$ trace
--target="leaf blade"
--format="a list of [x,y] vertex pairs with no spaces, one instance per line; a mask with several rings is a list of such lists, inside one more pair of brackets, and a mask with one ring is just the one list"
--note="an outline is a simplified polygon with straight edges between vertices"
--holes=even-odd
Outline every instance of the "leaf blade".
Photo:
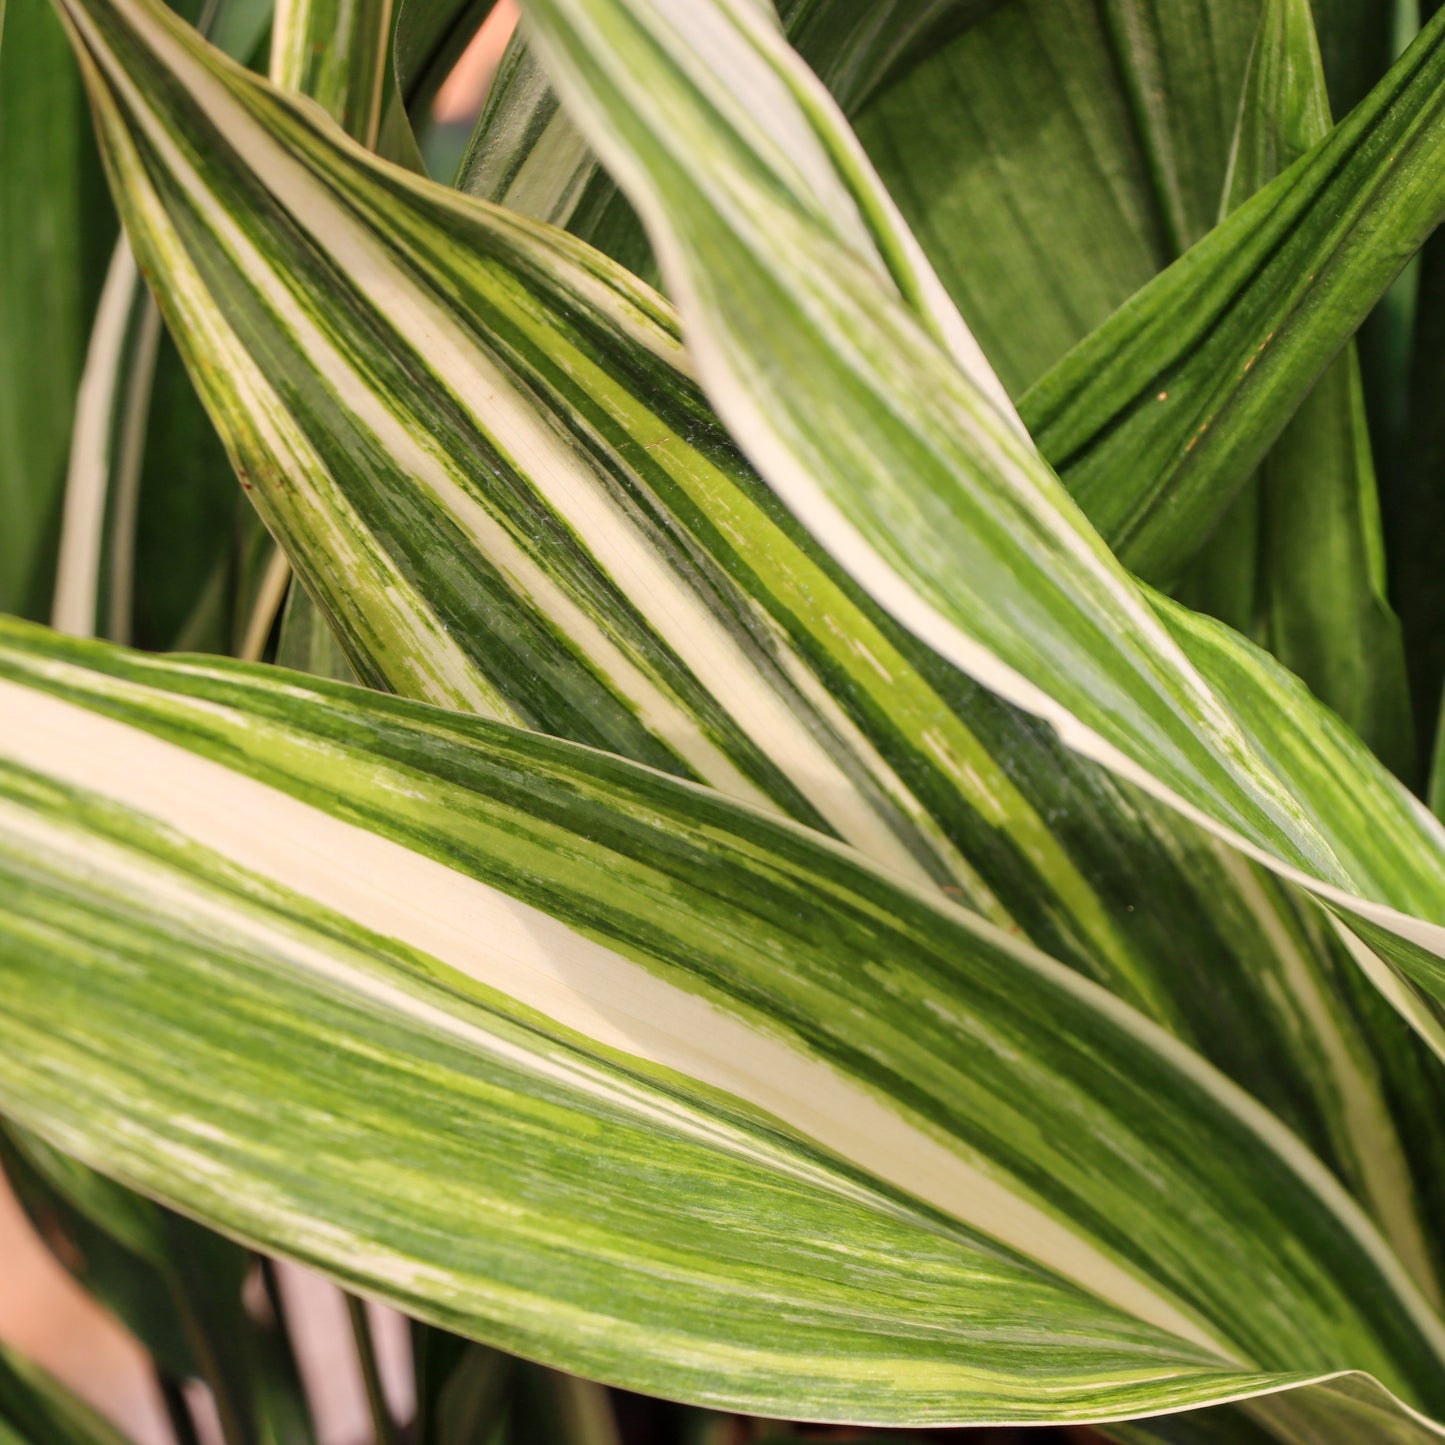
[[[1150,605],[1008,418],[928,340],[900,291],[878,283],[876,264],[857,259],[850,215],[830,216],[826,192],[806,186],[795,194],[765,154],[747,152],[746,129],[699,107],[694,75],[722,68],[706,85],[757,86],[768,72],[791,77],[771,92],[774,106],[810,83],[794,57],[744,9],[701,3],[740,40],[728,53],[701,54],[676,19],[639,0],[532,0],[530,12],[554,76],[594,126],[650,226],[690,330],[688,335],[711,398],[773,488],[840,564],[910,631],[967,674],[1054,727],[1069,748],[1110,769],[1385,939],[1390,959],[1412,983],[1439,990],[1434,958],[1444,956],[1445,837],[1356,741],[1284,676],[1232,639],[1178,615],[1160,632],[1160,603]],[[676,115],[689,109],[725,142],[679,157]],[[1428,74],[1445,31],[1441,16],[1392,76]],[[810,113],[841,151],[850,144],[839,118],[819,100]],[[1312,759],[1322,743],[1339,771],[1326,775]],[[859,161],[845,183],[877,186]],[[747,205],[722,204],[743,189]]]
[[[312,1259],[433,1319],[608,1377],[679,1392],[867,1419],[1039,1418],[1280,1386],[1106,1307],[947,1222],[964,1214],[1192,1335],[1189,1314],[1295,1375],[1335,1347],[1392,1370],[1431,1319],[1357,1210],[1276,1123],[1180,1046],[1077,976],[806,832],[638,767],[571,746],[331,684],[200,660],[150,661],[5,625],[6,869],[30,880],[5,953],[15,1001],[3,1071],[5,1104],[74,1151],[239,1233]],[[1116,1181],[1069,1164],[1035,1125],[984,1123],[1005,1096],[1030,1111],[1061,1086],[1120,1124],[1139,1109],[1195,1116],[1174,1144],[1150,1129],[1143,1174],[1115,1149]],[[991,1278],[1010,1311],[1042,1309],[1041,1322],[1081,1310],[1113,1340],[1174,1355],[1146,1384],[1089,1377],[1082,1335],[1048,1325],[1032,1350],[1013,1328],[983,1382]],[[891,1253],[883,1335],[849,1333],[845,1256],[827,1267],[792,1225],[826,1219],[861,1250],[863,1221]],[[943,1134],[916,1128],[961,1081],[955,1031],[971,1009],[1013,1023],[1004,1057],[971,1050],[967,1070],[1003,1085],[949,1105]],[[92,978],[85,1014],[94,1062],[63,1095],[44,1082],[75,1055],[56,1010],[82,957]],[[967,1362],[922,1324],[964,1280],[936,1251],[975,1271]],[[535,1212],[494,1211],[492,1233],[439,1228],[446,1212],[531,1178]],[[919,944],[939,928],[974,958],[970,973],[916,971]],[[970,1137],[963,1195],[920,1171],[950,1134]],[[707,1199],[790,1219],[747,1239],[721,1225]],[[660,1296],[653,1264],[631,1274],[613,1245],[650,1239],[674,1261]],[[1223,1190],[1231,1204],[1193,1264],[1173,1252]],[[1236,1287],[1255,1300],[1262,1271],[1278,1278],[1267,1328],[1226,1303]],[[265,1105],[267,1061],[308,1101],[292,1121]],[[688,1187],[638,1189],[635,1169],[668,1161],[699,1174]],[[673,1297],[679,1336],[629,1326],[630,1310]],[[454,1111],[481,1068],[496,1102],[458,1133]],[[528,1168],[477,1173],[482,1125]],[[1327,1276],[1364,1272],[1337,1300],[1359,1323],[1319,1313]],[[1019,1096],[1021,1054],[1050,1055],[1040,1098]],[[264,1144],[280,1126],[312,1138],[300,1168]],[[164,964],[138,986],[124,918]],[[100,936],[131,961],[103,985],[88,939]],[[1293,1202],[1249,1244],[1243,1217],[1287,1196]],[[777,1309],[774,1288],[809,1293],[797,1331]],[[898,1369],[886,1400],[851,1350]],[[1217,1164],[1228,1156],[1274,1180],[1262,1193]],[[992,1210],[988,1176],[1007,1155],[1007,1210]],[[992,967],[1029,970],[1027,989],[986,985]],[[1028,1399],[1038,1362],[1053,1357],[1046,1402]],[[575,1172],[577,1149],[603,1150],[604,1174]],[[601,1251],[579,1275],[557,1266],[577,1249]],[[955,1013],[949,1027],[925,1023],[930,995]],[[909,1258],[920,1295],[897,1296],[899,1268]],[[1127,1198],[1137,1201],[1125,1233],[1106,1221]],[[849,1348],[818,1352],[834,1317]],[[1149,1302],[1162,1279],[1187,1312]],[[888,968],[838,969],[840,949]],[[734,1300],[718,1327],[717,1292],[730,1277]],[[796,1246],[809,1268],[769,1273]],[[62,881],[82,856],[87,889]],[[1311,1281],[1301,1294],[1283,1280],[1302,1267]],[[1394,1341],[1378,1357],[1368,1341],[1378,1329]],[[131,1091],[115,1092],[115,1068],[130,1070]],[[1305,1249],[1278,1251],[1281,1228]],[[821,1003],[840,987],[855,1006]],[[1123,1276],[1105,1261],[1133,1253]]]
[[[413,696],[485,709],[754,796],[757,781],[774,805],[804,822],[826,821],[877,860],[928,879],[1141,1007],[1210,1056],[1300,1130],[1368,1203],[1424,1281],[1432,1274],[1404,1152],[1384,1098],[1380,1059],[1398,1053],[1340,1006],[1329,940],[1303,927],[1285,893],[1134,790],[1077,761],[1028,716],[996,701],[911,640],[784,511],[738,455],[699,397],[665,303],[574,241],[379,166],[193,45],[174,72],[143,50],[120,74],[132,89],[149,77],[167,107],[192,94],[175,112],[136,104],[138,143],[121,129],[115,147],[132,225],[241,467],[367,678]],[[253,273],[234,258],[276,211],[279,241]],[[721,746],[722,767],[678,746],[678,711],[690,737]],[[180,159],[144,154],[136,146],[170,127]],[[357,257],[370,281],[361,290],[332,273]],[[1182,968],[1176,941],[1187,920],[1195,950]],[[217,86],[235,103],[217,118],[206,109]],[[186,187],[201,187],[204,224],[192,220]],[[281,370],[295,393],[281,398],[263,373]],[[438,329],[455,347],[438,372]],[[374,306],[378,293],[409,305]]]

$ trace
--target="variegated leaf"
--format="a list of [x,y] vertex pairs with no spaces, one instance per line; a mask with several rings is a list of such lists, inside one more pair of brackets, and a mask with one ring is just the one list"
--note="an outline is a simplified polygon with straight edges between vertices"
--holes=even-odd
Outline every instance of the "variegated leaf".
[[[1329,1157],[1433,1294],[1431,1251],[1375,1058],[1401,1053],[1401,1041],[1355,1020],[1339,999],[1331,940],[1266,876],[1095,766],[1075,760],[1042,728],[927,654],[792,525],[718,428],[692,385],[667,307],[600,257],[562,236],[404,176],[340,144],[322,125],[202,50],[180,29],[136,5],[124,14],[98,7],[89,33],[111,76],[99,91],[129,223],[244,477],[367,679],[425,699],[484,709],[681,772],[836,832],[881,862],[935,883],[1136,1003],[1234,1074]],[[362,289],[345,279],[348,265],[370,278]]]
[[[1144,789],[1336,909],[1398,970],[1392,987],[1403,1012],[1439,1048],[1434,998],[1445,999],[1445,832],[1296,681],[1231,633],[1146,594],[1121,568],[1010,414],[996,405],[997,379],[985,368],[957,365],[968,349],[956,338],[941,346],[934,298],[847,126],[777,31],[742,0],[690,0],[661,9],[649,0],[527,0],[544,58],[648,224],[709,397],[775,492],[857,581],[907,628],[966,673],[1054,727],[1067,745]],[[1419,80],[1445,52],[1445,15],[1402,60],[1403,76]],[[1398,110],[1415,116],[1420,107],[1396,96]]]
[[310,1261],[429,1320],[631,1387],[796,1417],[925,1422],[1107,1417],[1237,1396],[1361,1368],[1421,1407],[1440,1409],[1445,1330],[1365,1217],[1291,1134],[1202,1060],[1103,990],[1004,933],[821,836],[651,770],[556,740],[334,684],[207,659],[156,660],[0,623],[0,975],[0,1107],[69,1152],[239,1237]]

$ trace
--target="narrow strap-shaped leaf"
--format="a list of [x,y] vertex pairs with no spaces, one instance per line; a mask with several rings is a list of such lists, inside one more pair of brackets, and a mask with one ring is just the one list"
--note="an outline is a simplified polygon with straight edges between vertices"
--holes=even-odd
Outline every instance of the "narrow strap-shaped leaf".
[[[235,529],[234,493],[224,455],[171,346],[125,238],[116,244],[95,314],[76,401],[59,541],[52,624],[76,636],[98,633],[115,641],[149,646],[171,646],[204,586],[207,571],[221,574],[217,593],[224,593],[231,568],[229,536]],[[207,31],[240,60],[253,59],[260,40],[254,6],[224,4],[208,7]],[[191,639],[225,651],[228,628],[215,628],[210,636]],[[222,539],[213,546],[197,545],[195,538]]]
[[[122,237],[113,252],[95,316],[77,396],[58,552],[52,624],[73,635],[94,636],[100,623],[101,573],[115,571],[117,558],[132,572],[140,474],[159,341],[160,319],[141,278],[128,242]],[[130,643],[130,576],[118,588],[112,576],[102,631],[114,640]],[[124,513],[124,522],[106,524],[116,510]]]
[[[359,3],[338,3],[334,0],[279,0],[274,13],[268,74],[277,85],[313,98],[359,143],[421,173],[425,168],[407,115],[406,100],[414,83],[413,70],[426,71],[436,49],[446,48],[442,34],[417,35],[411,26],[403,27],[392,0],[363,0]],[[455,7],[442,7],[449,21]],[[443,20],[437,28],[444,33],[448,27]]]
[[356,682],[355,673],[336,641],[323,615],[301,586],[293,583],[282,615],[275,660],[281,666],[343,681]]
[[[1352,342],[1306,400],[1174,594],[1191,606],[1220,618],[1266,647],[1338,712],[1398,775],[1412,780],[1415,764],[1402,633],[1386,596],[1380,515],[1359,364]],[[1263,6],[1236,132],[1224,207],[1227,214],[1326,135],[1330,122],[1324,72],[1308,0],[1271,0]]]
[[[579,252],[539,249],[537,232],[496,212],[484,218],[430,187],[425,208],[396,209],[397,174],[377,170],[362,191],[356,164],[236,73],[220,81],[173,37],[163,42],[196,86],[195,101],[162,132],[157,114],[141,109],[135,134],[115,128],[113,159],[177,333],[246,480],[366,679],[414,695],[532,721],[757,798],[766,797],[916,870],[971,888],[971,873],[891,772],[762,619],[657,514],[648,483],[708,487],[718,463],[693,448],[650,464],[649,443],[687,435],[697,403],[674,370],[650,409],[620,386],[629,368],[681,360],[665,314]],[[318,243],[337,258],[388,266],[408,305],[380,310],[311,258]],[[217,211],[194,166],[229,166],[229,184],[254,187],[258,162],[276,198],[270,211]],[[538,390],[577,407],[570,435],[559,435],[532,410]],[[376,451],[412,478],[408,494],[382,487],[360,457]],[[286,127],[313,169],[299,171],[243,99]],[[634,332],[619,376],[598,331],[622,317]],[[248,151],[237,155],[221,137],[193,158],[180,148],[219,118]],[[251,297],[224,320],[201,292]],[[280,388],[257,365],[286,355],[289,375]],[[313,275],[316,299],[297,308],[289,287]],[[141,74],[157,60],[118,30]],[[407,350],[375,347],[378,324]],[[468,309],[457,313],[445,293],[462,285]],[[297,207],[315,229],[306,243],[296,233]],[[266,221],[265,252],[244,232]],[[155,88],[158,104],[185,99],[171,88]],[[307,381],[317,371],[333,379],[323,392]],[[454,349],[443,366],[437,336]]]
[[1019,402],[1031,431],[1090,518],[1129,567],[1152,580],[1171,580],[1260,461],[1322,372],[1445,212],[1445,16],[1436,16],[1366,100],[1286,172],[1191,249],[1039,380]]
[[[1319,361],[1348,338],[1405,258],[1432,229],[1442,204],[1429,192],[1431,125],[1416,137],[1413,111],[1399,97],[1428,98],[1436,84],[1434,74],[1413,74],[1402,64],[1351,120],[1348,134],[1331,138],[1284,214],[1274,214],[1266,237],[1256,223],[1239,224],[1183,261],[1048,374],[1020,402],[1030,427],[1096,525],[1138,572],[1169,578],[1208,534],[1251,469],[1249,458],[1216,457],[1241,441],[1259,455],[1260,417],[1286,416],[1323,370]],[[573,228],[636,268],[642,255],[625,217],[619,229],[610,181],[599,182],[581,133],[557,108],[546,82],[523,51],[499,82],[461,183],[469,191]],[[1253,394],[1274,376],[1269,367],[1254,375],[1258,339],[1273,333],[1316,350],[1290,362],[1290,391],[1282,402]],[[1191,48],[1150,40],[1146,11],[1119,5],[1110,8],[1108,28],[1136,56],[1191,55]],[[1038,23],[1062,38],[1059,59],[1070,67],[1093,45],[1107,70],[1106,35],[1092,36],[1093,16],[1074,17],[1088,35],[1069,33],[1063,4],[1049,4]],[[1374,167],[1407,139],[1420,159],[1398,177],[1399,158],[1387,165],[1384,202],[1370,191]],[[1145,281],[1153,264],[1141,257],[1130,283],[1116,281],[1095,320]],[[989,31],[1011,36],[1025,23],[1027,6],[1010,6]],[[1320,302],[1327,278],[1334,299],[1340,285],[1355,289],[1350,316]],[[997,83],[1001,68],[987,56],[983,74],[958,78],[971,92]],[[1084,136],[1085,155],[1066,158],[1061,169],[1087,172],[1101,136]],[[1243,391],[1245,418],[1223,420],[1221,399]],[[985,329],[985,340],[1006,353],[1020,338]],[[1074,329],[1073,307],[1087,304],[1074,287],[1061,302]],[[1160,537],[1134,544],[1129,528],[1154,526]],[[1156,87],[1140,70],[1133,92],[1146,100]],[[1368,233],[1347,220],[1342,209],[1372,216]],[[1337,176],[1336,157],[1360,151],[1349,172]],[[1035,310],[1044,276],[1034,276],[1027,297]],[[1156,566],[1145,547],[1177,549]],[[1320,284],[1295,296],[1307,268]],[[910,137],[929,116],[908,113]],[[1160,146],[1169,147],[1170,120],[1162,117]],[[1167,412],[1156,405],[1160,389],[1176,404]],[[1350,246],[1337,256],[1334,241],[1350,233]],[[982,142],[993,145],[997,125],[990,121]],[[1180,233],[1194,238],[1204,223],[1197,220]],[[1333,335],[1309,341],[1301,327]],[[1118,158],[1103,160],[1104,171],[1116,172]],[[1271,257],[1268,275],[1258,275],[1263,257]],[[1241,254],[1241,241],[1251,240],[1250,260]],[[1035,41],[1026,53],[1036,72]],[[1212,435],[1194,433],[1208,420]],[[1122,436],[1113,431],[1127,412]]]
[[0,1105],[63,1147],[231,1232],[305,1258],[431,1318],[553,1362],[639,1387],[798,1416],[923,1421],[1047,1418],[1185,1405],[1356,1367],[1438,1410],[1445,1331],[1358,1209],[1289,1133],[1203,1061],[1093,984],[926,891],[913,890],[827,839],[650,770],[555,740],[333,684],[207,660],[155,661],[5,623],[3,773]]
[[[908,628],[965,672],[1055,727],[1067,745],[1127,778],[1366,925],[1409,981],[1445,998],[1445,834],[1333,717],[1231,634],[1166,610],[1167,628],[1032,448],[918,325],[899,292],[878,284],[876,266],[858,260],[847,225],[819,212],[816,190],[790,196],[747,151],[748,136],[702,101],[703,88],[721,85],[787,109],[811,82],[779,37],[742,5],[702,0],[661,13],[645,0],[531,0],[529,13],[556,80],[589,119],[650,227],[709,396],[775,491],[857,580]],[[852,185],[874,184],[839,134],[843,121],[814,93],[805,114],[832,134]],[[713,144],[690,143],[685,165],[673,138],[691,133],[678,117],[688,115]],[[694,42],[707,24],[723,27],[735,43],[704,48]],[[1431,55],[1430,31],[1411,55]]]
[[[1001,377],[1015,398],[1216,222],[1219,195],[1239,105],[1240,88],[1260,9],[1259,0],[1154,0],[1148,5],[1087,0],[1014,0],[926,59],[853,118],[863,144]],[[1354,105],[1390,64],[1391,8],[1357,0],[1327,0],[1316,6],[1340,115]]]
[[[324,0],[286,0],[275,9],[269,75],[274,84],[313,98],[352,137],[370,150],[381,150],[382,128],[389,101],[398,116],[405,115],[399,86],[400,72],[414,57],[393,52],[393,0],[371,0],[367,4],[339,7]],[[300,670],[351,681],[356,678],[322,616],[297,579],[288,586],[277,651],[278,662]],[[266,625],[259,646],[242,649],[241,656],[260,656],[271,628]]]
[[[130,216],[196,369],[250,482],[335,620],[360,670],[404,693],[466,703],[436,675],[459,652],[500,714],[682,770],[737,792],[737,773],[674,751],[678,718],[706,737],[721,716],[738,772],[763,755],[784,775],[771,800],[805,822],[820,817],[876,859],[898,866],[897,837],[913,840],[902,861],[1150,1012],[1282,1113],[1346,1178],[1423,1281],[1432,1273],[1396,1128],[1385,1105],[1371,1038],[1341,1007],[1329,952],[1279,887],[1130,787],[1075,759],[1034,723],[926,654],[785,517],[705,411],[661,301],[579,246],[363,160],[243,78],[182,45],[171,57],[194,88],[194,108],[162,110],[181,145],[201,135],[213,182],[191,250],[165,244],[172,224],[141,169],[121,173]],[[265,241],[277,254],[248,274],[227,260],[226,237],[270,214],[247,197],[286,195]],[[298,284],[308,287],[307,312],[351,327],[355,346],[342,355],[316,331],[298,341],[291,310],[269,308]],[[518,501],[557,538],[525,573],[514,565]],[[363,296],[314,259],[361,243],[371,281]],[[518,390],[518,411],[473,403],[464,375],[496,380],[495,365]],[[294,358],[287,412],[260,381],[235,385],[282,354]],[[253,292],[264,282],[243,348],[217,309]],[[153,76],[157,106],[175,107],[184,94],[173,71],[134,61],[136,75]],[[540,406],[574,449],[538,451],[526,408]],[[316,188],[298,192],[268,139],[276,131],[310,170]],[[701,684],[658,709],[653,677],[669,685],[673,657]],[[437,316],[462,347],[444,374],[435,370]],[[516,647],[517,630],[557,641],[544,672],[536,649]],[[651,675],[618,667],[616,642],[633,640]],[[282,416],[305,446],[279,448],[266,427]],[[345,400],[318,410],[313,401],[354,370]],[[353,511],[338,524],[321,456]],[[420,485],[441,453],[448,486]],[[201,266],[216,284],[214,296],[186,281]],[[302,223],[316,249],[290,251]],[[440,638],[428,623],[434,608],[450,625]],[[257,141],[237,156],[223,137]],[[357,437],[375,466],[357,468]],[[374,294],[413,301],[376,308]],[[455,400],[438,413],[434,386]],[[606,584],[577,592],[578,575]]]

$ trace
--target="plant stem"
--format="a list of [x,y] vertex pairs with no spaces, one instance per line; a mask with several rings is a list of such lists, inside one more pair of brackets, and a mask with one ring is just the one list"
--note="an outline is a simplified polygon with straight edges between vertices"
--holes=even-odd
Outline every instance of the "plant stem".
[[200,1445],[199,1436],[180,1382],[167,1373],[157,1369],[154,1374],[177,1445]]
[[400,1445],[400,1437],[386,1402],[379,1373],[374,1341],[363,1301],[347,1292],[345,1297],[360,1365],[369,1408],[372,1420],[375,1445]]

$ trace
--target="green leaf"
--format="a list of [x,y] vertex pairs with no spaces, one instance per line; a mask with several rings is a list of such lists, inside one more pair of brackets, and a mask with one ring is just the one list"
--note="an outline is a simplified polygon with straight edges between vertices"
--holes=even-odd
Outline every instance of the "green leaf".
[[[1017,395],[1214,224],[1247,60],[1261,6],[1258,0],[1089,4],[1068,0],[1016,0],[928,58],[857,116],[858,136],[1011,393]],[[1390,59],[1391,7],[1357,0],[1325,0],[1315,6],[1338,110],[1349,110],[1384,71]]]
[[270,1330],[252,1319],[242,1304],[242,1284],[254,1261],[246,1251],[48,1147],[40,1140],[15,1130],[3,1153],[6,1173],[43,1237],[67,1242],[60,1260],[136,1334],[162,1370],[175,1379],[200,1378],[208,1385],[228,1440],[261,1445],[296,1445],[314,1439],[297,1379],[286,1374]]
[[[249,507],[242,506],[225,451],[198,398],[171,337],[162,330],[152,392],[134,540],[134,585],[129,636],[134,645],[157,650],[176,646],[214,571],[221,570],[233,595],[238,586],[236,555],[250,526]],[[226,651],[230,638],[220,628],[204,639],[204,650]],[[192,637],[189,646],[203,646],[201,639]]]
[[786,34],[846,113],[855,114],[875,96],[909,72],[912,67],[954,35],[969,29],[1000,7],[1004,0],[887,0],[861,9],[846,0],[781,0],[777,8]]
[[1445,1331],[1362,1214],[1289,1133],[1203,1061],[1103,991],[1009,936],[811,832],[594,750],[335,684],[205,659],[149,659],[10,622],[0,627],[4,712],[0,867],[13,908],[0,923],[7,1010],[0,1022],[0,1106],[71,1153],[238,1236],[305,1260],[431,1320],[564,1367],[645,1390],[768,1413],[889,1423],[1102,1417],[1242,1395],[1356,1367],[1438,1410]]
[[[77,400],[66,481],[52,622],[63,631],[154,647],[172,646],[214,576],[219,609],[234,570],[235,494],[225,456],[163,327],[128,245],[122,238],[114,250],[91,330]],[[239,61],[253,58],[270,12],[257,17],[256,6],[228,0],[208,13],[208,27]],[[190,640],[226,650],[225,628],[215,626]]]
[[1373,1445],[1429,1445],[1440,1438],[1437,1425],[1405,1412],[1372,1382],[1349,1377],[1236,1405],[1228,1405],[1109,1427],[1104,1436],[1125,1445],[1148,1445],[1148,1441],[1169,1445],[1318,1445],[1341,1440],[1369,1441]]
[[[1141,590],[1123,570],[998,400],[997,380],[956,335],[851,136],[781,39],[750,11],[704,0],[661,15],[645,0],[531,0],[529,11],[542,54],[647,218],[708,394],[775,492],[854,577],[902,623],[965,673],[1055,727],[1067,746],[1134,783],[1336,909],[1400,974],[1385,986],[1414,1024],[1444,1050],[1431,999],[1445,999],[1445,834],[1353,736],[1290,676],[1233,634]],[[1428,70],[1445,31],[1445,16],[1407,56],[1406,71]],[[707,24],[721,27],[732,43],[703,51],[695,42]]]
[[421,147],[429,135],[432,106],[443,83],[493,9],[495,0],[397,0],[389,5],[389,58],[376,151],[420,174],[428,173]]
[[[567,229],[610,255],[633,273],[654,281],[656,268],[641,223],[610,175],[600,166],[587,141],[560,105],[520,29],[509,45],[458,172],[457,186],[467,193]],[[886,0],[860,8],[854,0],[785,0],[778,8],[785,30],[843,108],[853,114],[937,46],[999,8],[1000,0]],[[409,0],[409,8],[427,8],[418,0]]]
[[320,611],[299,584],[293,581],[288,593],[282,618],[275,659],[278,665],[337,680],[355,682],[355,674]]
[[[415,66],[415,50],[425,43],[407,29],[407,43],[393,47],[392,0],[371,0],[359,6],[324,0],[289,0],[278,9],[273,28],[269,76],[274,83],[315,100],[352,137],[372,151],[385,151],[384,140],[395,144],[396,128],[383,132],[389,109],[394,120],[405,121],[402,74]],[[281,665],[354,682],[356,678],[325,620],[300,583],[291,578],[286,593],[276,654]],[[271,629],[262,613],[255,631],[266,636],[247,636],[240,651],[241,656],[260,658]],[[429,51],[439,42],[432,36]]]
[[[1341,1172],[1431,1292],[1432,1266],[1398,1129],[1385,1105],[1380,1067],[1400,1053],[1398,1039],[1341,1006],[1332,940],[1274,881],[1098,767],[1076,759],[1030,717],[963,679],[908,636],[787,518],[718,427],[689,378],[668,308],[653,294],[571,240],[382,167],[166,26],[155,43],[116,24],[117,86],[145,86],[134,123],[143,151],[118,121],[109,129],[129,222],[192,366],[247,481],[363,677],[407,695],[481,709],[679,772],[834,831],[880,862],[944,889],[1147,1010],[1272,1106]],[[336,267],[364,264],[367,286],[350,285]]]
[[0,51],[0,516],[0,609],[48,616],[72,417],[88,331],[114,232],[114,215],[106,199],[79,76],[61,27],[46,0],[9,0],[0,13],[4,33]]
[[[1415,762],[1402,633],[1386,597],[1381,526],[1359,364],[1352,343],[1342,358],[1326,371],[1186,575],[1175,596],[1252,636],[1331,705],[1399,776],[1414,778]],[[1308,150],[1330,127],[1325,78],[1308,0],[1267,0],[1261,15],[1233,148],[1224,208],[1230,211]]]
[[1101,13],[1111,52],[1121,77],[1144,162],[1151,179],[1162,237],[1170,252],[1177,255],[1213,226],[1238,109],[1246,59],[1254,33],[1259,0],[1202,7],[1186,4],[1145,4],[1138,0],[1105,0]]
[[113,251],[90,336],[77,397],[65,488],[52,623],[72,635],[89,636],[99,630],[114,640],[130,643],[134,585],[136,527],[142,471],[161,327],[159,314],[142,281],[129,245],[122,237]]
[[[226,458],[167,335],[126,242],[121,241],[114,253],[91,335],[80,390],[66,482],[52,623],[72,635],[102,635],[116,641],[161,647],[173,644],[217,569],[225,592],[235,544],[235,492]],[[224,630],[217,627],[203,640],[224,651]]]
[[426,113],[442,83],[491,10],[495,0],[395,0],[394,15],[393,64],[396,85],[408,111],[417,116]]
[[41,1370],[0,1343],[0,1441],[16,1445],[127,1445],[125,1437]]
[[269,73],[274,83],[314,98],[349,134],[368,147],[375,150],[380,132],[390,53],[392,0],[284,0],[276,6]]
[[1011,394],[1020,392],[1173,259],[1103,8],[1067,0],[1015,0],[930,58],[858,117],[858,137]]
[[1445,124],[1440,80],[1445,71],[1445,17],[1437,17],[1364,101],[1289,170],[1240,208],[1079,344],[1021,398],[1020,409],[1039,445],[1065,478],[1071,492],[1125,564],[1148,579],[1170,582],[1217,521],[1337,352],[1445,213]]

